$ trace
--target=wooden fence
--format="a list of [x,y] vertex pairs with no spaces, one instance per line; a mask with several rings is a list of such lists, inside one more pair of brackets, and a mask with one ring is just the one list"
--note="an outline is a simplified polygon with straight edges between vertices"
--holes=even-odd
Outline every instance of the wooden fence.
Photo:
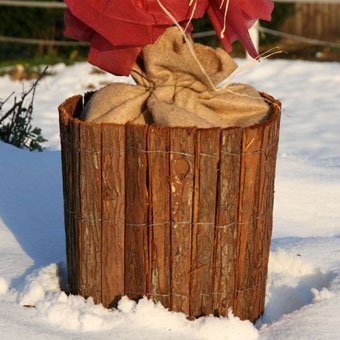
[[229,307],[242,319],[255,320],[263,313],[272,222],[275,168],[278,143],[280,112],[280,103],[269,96],[264,95],[272,107],[272,113],[265,123],[246,128],[208,129],[184,128],[170,128],[165,126],[98,124],[85,123],[76,118],[83,108],[83,99],[80,95],[69,99],[59,107],[63,173],[66,239],[70,293],[93,297],[94,301],[108,307],[115,306],[121,296],[126,295],[135,300],[144,295],[162,303],[166,307],[193,317],[210,314],[227,315]]
[[323,40],[328,41],[340,42],[340,3],[329,3],[326,1],[323,3],[301,3],[299,2],[295,4],[295,14],[287,19],[284,24],[280,27],[280,31],[303,37]]

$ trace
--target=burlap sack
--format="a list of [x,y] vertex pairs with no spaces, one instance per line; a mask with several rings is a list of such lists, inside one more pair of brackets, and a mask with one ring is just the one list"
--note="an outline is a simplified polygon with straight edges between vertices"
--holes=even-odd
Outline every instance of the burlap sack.
[[[220,88],[216,88],[218,84],[228,77],[237,67],[231,57],[221,49],[215,49],[198,44],[190,44],[194,49],[195,53],[190,52],[190,47],[177,27],[171,27],[155,43],[144,48],[133,70],[132,75],[138,85],[118,83],[110,84],[95,93],[85,107],[80,117],[83,120],[96,123],[111,122],[122,124],[129,122],[140,124],[157,124],[161,125],[205,128],[210,127],[249,126],[263,121],[269,113],[269,107],[254,87],[243,84],[233,84]],[[200,63],[195,60],[196,56]]]

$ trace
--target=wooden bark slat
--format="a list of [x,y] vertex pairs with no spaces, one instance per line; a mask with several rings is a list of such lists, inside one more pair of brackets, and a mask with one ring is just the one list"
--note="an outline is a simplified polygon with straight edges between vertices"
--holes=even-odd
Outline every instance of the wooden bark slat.
[[193,199],[194,171],[194,167],[195,161],[194,157],[195,145],[195,137],[196,129],[178,128],[170,129],[170,174],[171,196],[171,294],[171,308],[189,315],[189,306],[190,282],[189,278],[191,267],[190,258],[191,260],[191,237],[193,209],[192,207]]
[[64,207],[65,233],[67,260],[69,283],[69,291],[74,294],[79,294],[79,272],[80,266],[79,259],[79,238],[77,225],[74,212],[75,202],[77,195],[76,188],[78,179],[75,169],[75,152],[74,143],[78,144],[78,140],[74,132],[74,126],[72,118],[68,113],[78,111],[82,109],[82,96],[78,95],[71,98],[59,107],[59,111],[61,143],[61,148],[63,185]]
[[237,273],[236,280],[234,302],[234,313],[244,319],[249,315],[253,315],[253,311],[254,305],[249,302],[254,293],[255,286],[253,273],[254,267],[253,249],[254,245],[254,234],[256,223],[259,185],[260,157],[260,152],[262,141],[263,126],[259,125],[246,128],[243,130],[242,143],[242,147],[240,181],[239,207],[236,256],[237,254],[236,271]]
[[79,171],[78,175],[79,187],[79,209],[75,214],[81,224],[80,233],[80,255],[82,264],[81,281],[81,294],[84,296],[92,296],[96,303],[101,302],[101,234],[102,224],[101,211],[102,207],[101,176],[102,169],[101,162],[102,147],[101,140],[101,126],[94,124],[78,124],[79,134]]
[[169,168],[170,157],[168,149],[169,147],[169,127],[150,126],[148,133],[148,157],[149,171],[148,176],[149,184],[150,206],[149,230],[150,242],[149,246],[150,252],[151,267],[150,271],[150,297],[155,301],[160,301],[166,308],[170,307],[170,248],[170,197]]
[[280,109],[280,104],[275,101],[272,117],[263,125],[262,142],[260,156],[260,161],[261,165],[259,174],[260,184],[257,194],[258,199],[257,216],[254,232],[254,268],[257,268],[253,272],[255,289],[253,297],[254,303],[254,309],[252,315],[248,316],[254,321],[264,309],[266,283],[268,262],[269,256],[273,216],[274,188],[274,184],[276,164],[276,156],[278,147],[279,129],[280,120],[278,116]]
[[[78,149],[79,143],[79,132],[78,125],[74,123],[71,127],[70,132],[70,136],[72,140],[75,144],[71,144],[69,145],[71,156],[70,162],[66,166],[70,167],[68,171],[70,175],[69,179],[72,184],[69,183],[70,187],[69,189],[73,197],[70,199],[68,209],[69,214],[70,218],[70,224],[68,229],[72,230],[74,239],[73,240],[73,244],[74,248],[73,251],[74,255],[77,259],[75,265],[78,265],[78,267],[73,269],[71,273],[71,278],[69,278],[69,282],[71,282],[72,286],[71,291],[74,291],[74,294],[80,294],[81,288],[81,274],[82,270],[81,257],[80,250],[81,252],[81,223],[78,218],[79,214],[80,194],[79,186],[80,186],[79,180],[79,176],[80,158]],[[74,283],[72,279],[73,275],[77,276]]]
[[193,212],[192,241],[191,262],[190,289],[190,315],[196,317],[213,313],[213,284],[212,275],[214,248],[215,215],[216,209],[217,171],[219,159],[220,129],[203,129],[197,130],[195,148],[195,174]]
[[214,276],[214,312],[218,315],[227,315],[228,309],[233,307],[236,272],[236,252],[237,230],[238,208],[239,203],[238,199],[239,195],[241,150],[242,134],[242,130],[238,128],[229,128],[221,131],[220,159],[219,170],[219,178],[217,194],[216,228],[215,233]]
[[149,271],[148,216],[149,206],[148,202],[147,173],[148,168],[147,163],[147,134],[148,126],[144,125],[132,125],[126,124],[126,151],[125,174],[126,201],[125,220],[126,224],[125,229],[125,266],[125,292],[129,297],[134,299],[139,298],[148,293]]
[[102,302],[104,306],[116,306],[119,298],[124,295],[124,256],[125,250],[124,246],[125,212],[125,138],[125,127],[122,125],[104,124],[102,127]]

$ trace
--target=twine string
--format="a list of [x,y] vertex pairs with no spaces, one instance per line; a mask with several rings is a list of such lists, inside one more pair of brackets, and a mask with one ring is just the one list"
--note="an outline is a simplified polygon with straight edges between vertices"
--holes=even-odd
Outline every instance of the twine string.
[[[263,283],[257,284],[250,287],[245,288],[241,289],[236,289],[233,291],[218,292],[202,293],[196,294],[200,297],[221,296],[231,296],[235,295],[235,293],[239,294],[243,294],[250,291],[257,289],[261,287],[262,288],[264,283],[267,282],[265,278],[262,279]],[[165,294],[153,292],[147,292],[125,291],[126,294],[131,295],[136,295],[143,296],[145,295],[149,297],[157,298],[161,298],[176,297],[184,299],[188,299],[191,297],[184,294],[174,292],[170,292]]]
[[91,218],[87,217],[80,216],[76,211],[66,208],[65,210],[65,214],[72,215],[74,219],[80,222],[85,222],[93,224],[99,223],[103,223],[122,224],[125,226],[136,227],[161,227],[178,225],[187,226],[198,226],[200,225],[213,227],[215,229],[224,229],[232,227],[238,225],[249,225],[253,224],[258,221],[264,220],[273,212],[270,206],[262,215],[256,216],[251,219],[247,221],[239,221],[237,220],[228,224],[218,225],[214,222],[205,222],[183,221],[174,221],[172,220],[154,223],[136,223],[126,222],[126,219],[117,218],[115,219],[108,219],[96,217]]
[[[192,158],[194,158],[198,156],[202,157],[206,157],[210,158],[219,159],[220,157],[215,154],[210,154],[197,152],[192,154],[184,152],[169,150],[148,150],[142,149],[132,146],[126,145],[124,149],[113,149],[103,146],[100,150],[83,148],[78,146],[74,143],[65,138],[61,137],[61,144],[66,145],[75,152],[82,153],[104,154],[109,153],[117,153],[121,155],[125,155],[128,151],[128,150],[132,150],[138,153],[147,154],[160,154],[177,155]],[[278,143],[274,143],[269,145],[264,148],[260,148],[256,150],[248,152],[243,152],[237,153],[224,150],[220,148],[220,153],[226,155],[238,157],[244,156],[264,153],[278,147]]]

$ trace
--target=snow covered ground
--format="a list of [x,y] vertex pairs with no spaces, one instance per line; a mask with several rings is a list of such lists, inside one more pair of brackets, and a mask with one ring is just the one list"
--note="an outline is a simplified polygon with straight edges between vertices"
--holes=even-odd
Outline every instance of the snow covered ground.
[[[279,60],[265,60],[255,66],[240,73],[235,80],[252,84],[259,90],[266,92],[281,100],[283,107],[277,168],[273,236],[270,258],[265,312],[261,320],[254,326],[249,321],[242,321],[230,314],[228,318],[205,317],[194,321],[187,321],[184,315],[167,311],[163,307],[145,299],[136,304],[126,298],[121,299],[118,310],[107,310],[80,297],[66,295],[61,289],[65,279],[65,251],[60,154],[57,107],[68,96],[85,93],[89,86],[100,87],[104,82],[112,80],[113,75],[92,73],[92,67],[85,62],[69,67],[59,64],[49,70],[56,74],[43,79],[37,90],[33,125],[42,128],[42,133],[48,140],[45,153],[24,151],[0,142],[0,334],[1,340],[90,339],[163,339],[180,339],[291,340],[340,339],[340,103],[340,63]],[[0,101],[5,99],[13,89],[19,97],[24,83],[10,81],[8,76],[0,77]],[[240,66],[247,65],[247,60],[238,59]],[[30,86],[28,81],[23,86]]]

